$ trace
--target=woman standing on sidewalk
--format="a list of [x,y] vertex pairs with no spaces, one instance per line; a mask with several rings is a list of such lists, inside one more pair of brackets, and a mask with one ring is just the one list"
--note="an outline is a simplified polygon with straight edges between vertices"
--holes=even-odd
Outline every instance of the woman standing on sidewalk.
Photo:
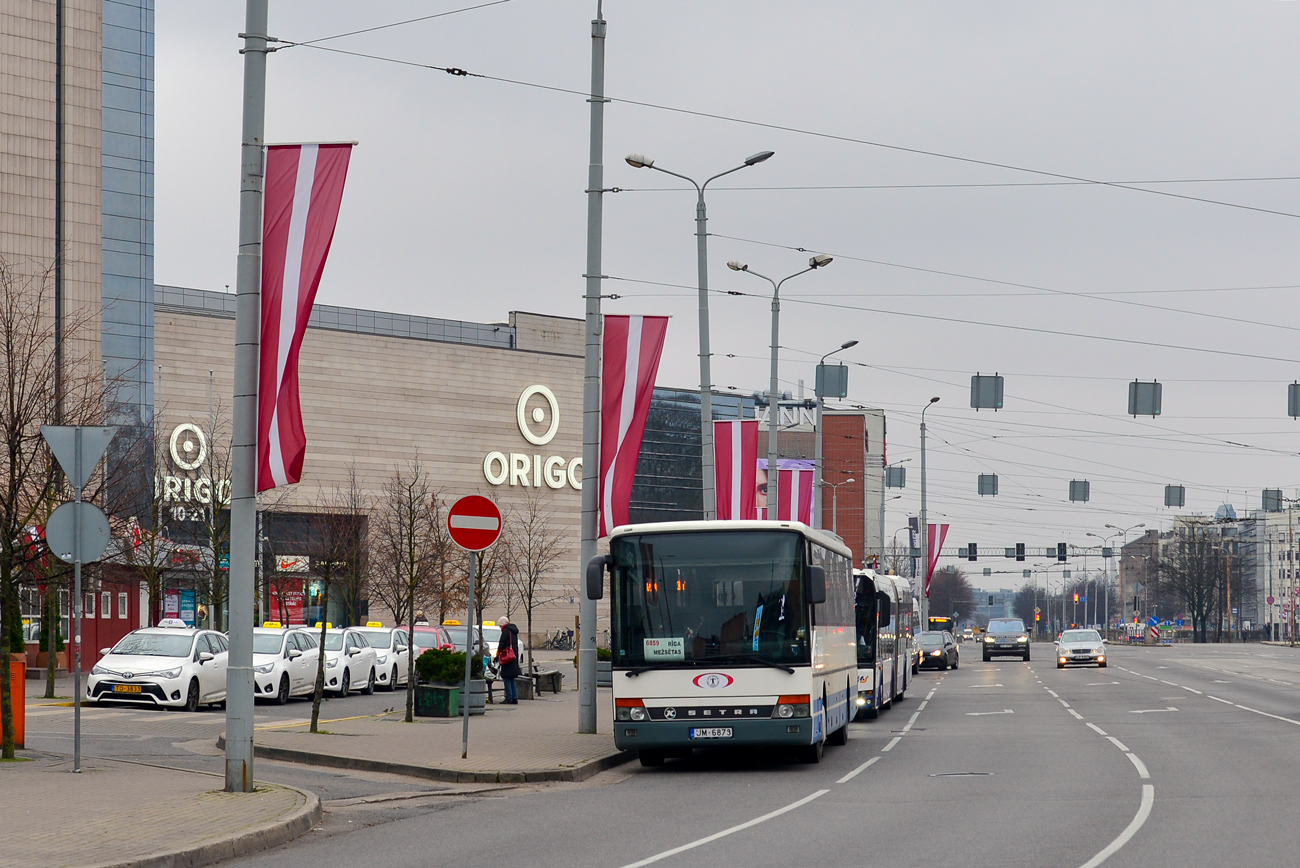
[[501,629],[497,652],[497,660],[504,686],[504,704],[518,704],[516,680],[521,675],[521,668],[519,663],[520,653],[518,628],[506,618],[503,617],[496,622]]

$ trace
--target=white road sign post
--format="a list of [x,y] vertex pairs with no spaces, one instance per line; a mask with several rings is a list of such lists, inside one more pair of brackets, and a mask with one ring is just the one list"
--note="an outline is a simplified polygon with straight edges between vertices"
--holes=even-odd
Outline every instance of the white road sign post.
[[476,652],[477,626],[474,616],[475,581],[478,564],[478,553],[492,546],[500,537],[502,530],[502,518],[499,508],[491,499],[480,495],[468,495],[458,499],[448,511],[448,530],[453,542],[470,553],[465,653],[464,692],[461,703],[463,721],[462,740],[462,759],[467,758],[469,722],[469,697],[472,655]]
[[61,505],[47,520],[46,540],[52,552],[61,559],[74,565],[73,613],[74,625],[74,773],[80,773],[81,723],[81,670],[82,616],[81,567],[84,560],[97,560],[106,548],[109,536],[107,518],[95,505],[82,503],[82,491],[117,430],[117,426],[43,426],[41,431],[74,490],[74,502]]

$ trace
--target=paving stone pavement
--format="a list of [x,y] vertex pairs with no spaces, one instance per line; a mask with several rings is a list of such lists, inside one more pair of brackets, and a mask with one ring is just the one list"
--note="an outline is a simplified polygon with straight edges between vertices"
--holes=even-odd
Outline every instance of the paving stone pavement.
[[[320,810],[315,797],[292,788],[260,783],[255,794],[222,793],[222,778],[132,763],[86,759],[81,774],[73,774],[70,759],[37,755],[27,761],[0,764],[0,859],[0,868],[79,868],[126,863],[151,865],[146,857],[178,850],[198,850],[184,864],[202,864],[258,847],[251,845],[259,839],[264,847],[287,839],[269,831],[295,822],[300,834],[315,823],[303,814]],[[243,844],[232,850],[231,839],[242,838]]]

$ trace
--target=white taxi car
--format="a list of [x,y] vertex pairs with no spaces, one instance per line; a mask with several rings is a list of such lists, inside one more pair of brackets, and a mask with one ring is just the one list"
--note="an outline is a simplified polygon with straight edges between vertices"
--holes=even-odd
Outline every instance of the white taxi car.
[[407,641],[408,637],[406,632],[399,629],[383,627],[381,622],[373,621],[367,623],[365,627],[354,628],[355,632],[363,636],[368,643],[376,652],[377,685],[390,690],[406,686],[408,680],[410,651]]
[[347,696],[356,685],[362,685],[359,690],[364,696],[373,693],[377,682],[377,652],[356,628],[326,629],[324,646],[325,662],[325,682],[324,689],[341,697]]
[[227,640],[220,632],[187,627],[180,619],[163,619],[158,627],[140,629],[128,634],[110,649],[101,649],[102,658],[92,669],[87,681],[86,699],[91,702],[124,702],[197,711],[200,705],[224,702],[226,694]]
[[286,704],[291,696],[309,695],[314,691],[319,652],[316,638],[303,631],[282,628],[269,623],[261,628],[255,628],[253,632],[253,662],[255,698],[271,700],[280,705]]

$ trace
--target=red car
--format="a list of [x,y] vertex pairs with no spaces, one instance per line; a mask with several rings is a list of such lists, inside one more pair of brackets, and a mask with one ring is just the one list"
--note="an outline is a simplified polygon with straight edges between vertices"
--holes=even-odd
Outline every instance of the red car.
[[[444,627],[417,623],[414,627],[414,653],[417,658],[424,651],[431,648],[437,648],[449,650],[455,650],[455,646],[449,634]],[[405,634],[411,629],[405,625],[397,628]]]

